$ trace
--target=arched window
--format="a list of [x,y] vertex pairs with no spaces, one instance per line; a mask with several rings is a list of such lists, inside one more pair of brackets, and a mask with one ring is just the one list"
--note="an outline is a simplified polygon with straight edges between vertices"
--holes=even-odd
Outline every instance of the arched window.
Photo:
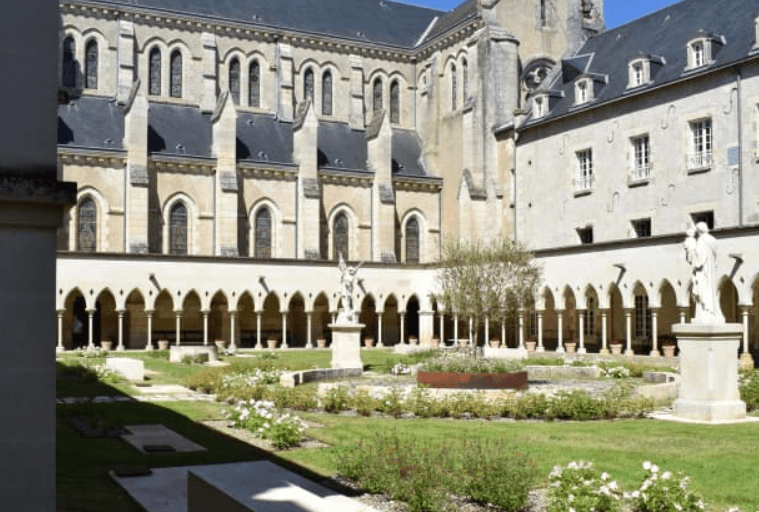
[[63,45],[62,66],[62,86],[66,88],[76,88],[76,71],[75,48],[75,42],[73,37],[67,37],[64,41]]
[[468,97],[468,63],[466,59],[463,59],[462,64],[462,79],[463,103],[466,104]]
[[169,220],[169,254],[176,255],[186,255],[188,252],[188,226],[187,209],[183,202],[178,202],[170,209]]
[[170,60],[170,95],[174,98],[182,98],[182,53],[178,50],[174,50],[171,55]]
[[412,217],[406,224],[406,263],[420,263],[420,236],[419,223],[416,217]]
[[391,123],[400,123],[400,88],[398,80],[394,80],[391,84],[390,89],[390,119]]
[[382,87],[382,83],[380,78],[376,78],[374,82],[373,87],[373,109],[374,113],[379,112],[383,108]]
[[150,51],[149,58],[149,94],[157,96],[161,94],[161,53],[159,47],[155,47]]
[[345,213],[341,212],[335,218],[334,222],[333,241],[334,252],[333,259],[338,260],[341,253],[346,260],[350,257],[349,247],[349,224],[347,216]]
[[305,72],[304,77],[304,100],[309,98],[313,104],[314,97],[314,74],[312,69],[308,68]]
[[452,110],[455,110],[457,107],[457,71],[455,65],[451,65],[451,100]]
[[85,57],[85,88],[96,89],[98,85],[98,47],[96,39],[92,39],[86,44]]
[[254,107],[260,107],[260,67],[258,61],[253,60],[249,67],[249,106]]
[[97,210],[95,202],[91,197],[85,197],[79,204],[77,215],[77,220],[78,224],[77,229],[77,250],[85,252],[96,252],[97,248]]
[[322,114],[328,116],[332,115],[332,76],[330,71],[326,71],[323,75],[322,82]]
[[272,258],[272,229],[271,214],[269,208],[262,208],[256,213],[255,220],[255,246],[254,253],[256,258]]
[[239,105],[240,101],[240,63],[237,58],[233,58],[230,63],[229,68],[229,90],[234,100],[235,104]]

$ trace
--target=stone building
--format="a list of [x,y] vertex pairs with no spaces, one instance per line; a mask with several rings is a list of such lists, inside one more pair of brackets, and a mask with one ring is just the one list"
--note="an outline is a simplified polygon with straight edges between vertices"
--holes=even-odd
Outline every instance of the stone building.
[[[759,319],[751,291],[757,271],[750,256],[757,191],[752,176],[756,102],[752,95],[755,31],[751,1],[745,0],[742,15],[707,16],[727,3],[690,0],[612,31],[605,31],[601,0],[469,0],[448,13],[382,0],[258,1],[214,3],[204,0],[90,0],[61,3],[59,78],[70,102],[59,109],[59,177],[79,184],[77,205],[71,209],[59,237],[58,346],[71,348],[74,317],[87,324],[87,344],[107,337],[128,348],[143,348],[159,337],[204,341],[219,337],[240,346],[256,346],[272,335],[284,346],[310,346],[318,335],[329,336],[328,324],[338,305],[336,257],[364,262],[357,300],[368,335],[390,345],[409,338],[459,337],[458,319],[434,302],[435,266],[444,238],[516,238],[535,250],[545,266],[545,287],[524,317],[524,331],[505,325],[499,330],[513,344],[534,336],[549,349],[578,336],[599,351],[610,337],[641,353],[656,349],[652,341],[688,308],[679,242],[690,213],[711,220],[738,268],[726,274],[722,301],[755,333]],[[656,166],[629,167],[642,153]],[[686,150],[698,132],[700,146]]]

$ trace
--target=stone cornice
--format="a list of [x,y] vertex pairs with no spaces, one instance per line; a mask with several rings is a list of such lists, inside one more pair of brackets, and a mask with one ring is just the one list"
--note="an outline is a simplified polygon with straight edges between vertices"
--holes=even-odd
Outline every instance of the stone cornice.
[[199,158],[181,157],[161,155],[152,155],[150,158],[149,167],[156,171],[181,173],[210,175],[214,173],[216,169],[216,159],[208,158]]
[[244,179],[254,178],[268,180],[295,181],[298,176],[298,167],[294,165],[274,164],[256,163],[238,162],[237,166],[237,170]]
[[374,174],[369,172],[353,171],[321,168],[319,171],[319,177],[322,184],[353,186],[371,187],[374,180]]
[[57,152],[58,163],[73,165],[93,166],[118,168],[126,165],[127,159],[127,152],[123,150],[106,150],[91,148],[68,148],[59,146]]
[[396,190],[403,191],[409,191],[422,192],[437,193],[442,190],[443,182],[442,178],[420,177],[403,177],[395,176],[393,180]]
[[464,40],[471,37],[480,29],[486,25],[480,18],[473,18],[463,25],[459,25],[427,42],[416,49],[418,60],[423,60],[428,58],[434,53],[459,43]]

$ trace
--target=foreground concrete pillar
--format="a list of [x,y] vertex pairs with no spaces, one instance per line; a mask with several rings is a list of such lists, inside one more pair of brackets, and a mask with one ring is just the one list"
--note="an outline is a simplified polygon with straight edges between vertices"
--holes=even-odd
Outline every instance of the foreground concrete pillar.
[[118,321],[118,330],[117,351],[124,351],[125,349],[124,342],[123,329],[124,315],[126,310],[120,309],[116,310]]
[[605,355],[609,354],[608,345],[608,339],[607,316],[607,309],[600,309],[601,321],[602,345],[600,353],[601,354]]
[[545,348],[543,342],[543,311],[538,310],[537,312],[537,325],[538,339],[537,352],[545,352]]
[[652,350],[650,353],[650,357],[657,357],[661,355],[658,349],[658,309],[651,308],[652,332]]
[[63,315],[65,312],[65,310],[56,310],[57,318],[57,343],[56,352],[60,353],[64,352],[63,337]]
[[563,344],[563,310],[556,310],[557,322],[557,331],[558,343],[557,347],[556,352],[560,353],[564,353],[565,351]]
[[746,404],[740,400],[738,381],[738,361],[735,356],[740,344],[742,325],[737,323],[719,324],[691,324],[673,326],[673,334],[677,337],[679,349],[680,381],[677,399],[674,404],[674,412],[676,416],[699,421],[714,422],[746,418]]
[[146,350],[153,350],[152,341],[152,317],[155,310],[150,310],[146,309],[145,311],[147,323],[147,337]]
[[629,309],[625,309],[626,346],[624,354],[627,355],[634,355],[634,351],[632,349],[632,311],[634,310],[627,308]]

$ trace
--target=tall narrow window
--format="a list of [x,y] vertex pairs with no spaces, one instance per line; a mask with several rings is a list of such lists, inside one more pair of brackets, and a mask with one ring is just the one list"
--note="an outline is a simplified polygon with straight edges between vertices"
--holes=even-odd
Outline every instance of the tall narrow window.
[[176,50],[171,54],[170,61],[170,93],[173,98],[182,98],[182,56],[180,50]]
[[63,45],[62,66],[62,86],[66,88],[76,88],[76,71],[75,48],[75,40],[71,37],[67,37],[64,41]]
[[588,149],[576,153],[577,159],[577,176],[575,182],[575,189],[579,191],[590,190],[593,184],[593,169],[592,150]]
[[650,164],[650,144],[649,135],[633,138],[633,179],[644,179],[649,177],[651,169]]
[[235,103],[235,104],[239,105],[240,101],[240,63],[237,58],[233,58],[230,63],[229,68],[229,74],[228,78],[229,82],[229,89]]
[[635,294],[635,330],[634,334],[636,338],[651,338],[651,311],[649,307],[647,294]]
[[452,64],[451,69],[451,100],[452,110],[455,110],[457,107],[457,73],[456,66]]
[[704,44],[701,40],[691,45],[692,53],[692,67],[699,67],[705,65],[705,59]]
[[161,53],[159,47],[155,47],[150,51],[149,58],[149,94],[157,96],[161,94]]
[[173,255],[187,255],[188,228],[187,209],[183,202],[178,202],[171,208],[169,218],[169,253]]
[[346,260],[350,258],[349,245],[349,225],[347,215],[344,213],[339,213],[336,217],[334,221],[333,243],[334,251],[333,259],[338,260],[341,254]]
[[595,330],[595,312],[596,306],[594,297],[587,297],[587,308],[583,312],[584,317],[583,334],[589,336],[593,334]]
[[257,213],[255,219],[255,246],[254,253],[256,258],[272,258],[272,235],[271,214],[269,208],[261,208]]
[[468,97],[468,63],[466,59],[463,59],[462,64],[462,79],[463,103],[466,104]]
[[540,26],[542,27],[546,27],[547,25],[547,19],[546,0],[540,0]]
[[391,84],[390,89],[390,119],[391,123],[396,123],[396,124],[400,122],[400,88],[398,80],[394,80]]
[[258,61],[254,61],[250,63],[249,72],[249,106],[258,108],[260,105],[260,67]]
[[85,197],[79,204],[77,215],[77,220],[78,224],[77,229],[78,236],[77,239],[77,250],[85,252],[96,252],[97,248],[97,209],[94,200],[90,197]]
[[314,74],[312,69],[308,68],[305,72],[304,77],[304,100],[309,98],[313,104],[314,98]]
[[382,83],[380,78],[376,78],[374,82],[373,87],[373,112],[376,113],[380,111],[383,107],[382,88]]
[[325,71],[322,78],[322,115],[332,116],[332,76],[330,71]]
[[691,135],[691,152],[688,162],[688,170],[708,169],[712,165],[712,126],[711,119],[704,119],[690,123]]
[[97,89],[98,85],[98,46],[96,40],[92,39],[86,44],[85,67],[85,88]]
[[413,216],[406,224],[406,263],[419,263],[420,259],[420,233],[418,220]]

